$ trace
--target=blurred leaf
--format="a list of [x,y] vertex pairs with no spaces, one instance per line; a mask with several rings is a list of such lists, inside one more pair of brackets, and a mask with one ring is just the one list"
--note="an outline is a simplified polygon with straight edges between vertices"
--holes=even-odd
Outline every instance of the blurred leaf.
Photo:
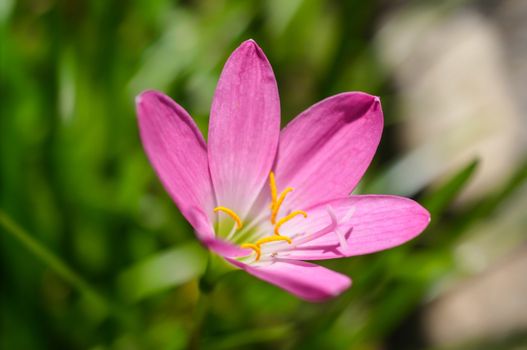
[[430,212],[433,218],[441,214],[463,189],[478,168],[479,160],[475,159],[448,179],[436,189],[424,196],[421,202]]
[[14,7],[15,1],[13,0],[4,0],[0,2],[0,24],[3,24],[9,17]]
[[0,226],[4,228],[4,231],[8,233],[20,243],[35,256],[46,264],[51,269],[56,273],[86,296],[90,303],[99,308],[100,314],[104,314],[108,308],[108,304],[103,297],[96,292],[88,283],[62,260],[44,246],[37,241],[23,229],[9,218],[3,211],[0,211]]
[[524,185],[527,181],[527,160],[525,160],[517,169],[507,182],[504,184],[500,190],[496,191],[494,195],[490,195],[480,201],[474,206],[465,212],[461,214],[459,219],[452,229],[450,234],[455,236],[456,234],[465,230],[479,219],[488,217],[489,215],[513,194],[519,187]]
[[212,339],[207,341],[205,348],[220,350],[224,349],[243,348],[248,348],[249,345],[254,344],[277,341],[286,337],[289,336],[293,328],[291,324],[285,324],[274,326],[244,331],[226,336],[220,339]]
[[[196,57],[198,40],[198,33],[196,19],[185,11],[174,11],[171,15],[172,19],[171,24],[164,32],[157,42],[152,45],[150,49],[145,52],[142,64],[139,70],[132,79],[130,85],[132,96],[144,89],[165,89],[171,81],[179,75],[181,71],[191,64]],[[179,59],[172,59],[175,57]]]
[[275,36],[279,37],[283,35],[285,30],[299,10],[302,4],[306,2],[305,0],[293,0],[285,2],[278,0],[272,0],[264,2],[267,8],[269,19],[268,23],[269,31]]
[[487,214],[494,209],[512,194],[521,186],[525,185],[527,181],[527,159],[525,159],[522,164],[519,165],[517,169],[510,178],[503,186],[494,196],[490,196],[486,201],[481,202],[480,209],[483,215]]
[[202,274],[205,270],[207,258],[207,252],[196,242],[188,243],[158,254],[141,261],[124,271],[118,278],[118,285],[121,293],[125,299],[134,302],[153,295],[164,290],[181,285]]
[[145,53],[143,61],[138,71],[132,78],[129,85],[130,95],[134,96],[142,90],[149,89],[155,89],[166,90],[170,83],[184,73],[209,71],[225,57],[224,50],[214,50],[221,43],[229,43],[245,29],[249,22],[248,7],[245,2],[231,2],[220,11],[213,11],[209,14],[198,17],[182,8],[175,9],[169,14],[170,18],[162,36]]

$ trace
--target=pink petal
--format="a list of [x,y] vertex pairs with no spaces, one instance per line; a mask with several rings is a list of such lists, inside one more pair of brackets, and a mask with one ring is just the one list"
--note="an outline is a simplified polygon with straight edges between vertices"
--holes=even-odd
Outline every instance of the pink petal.
[[279,287],[298,297],[308,301],[317,302],[326,300],[337,296],[350,287],[351,281],[349,277],[323,267],[313,264],[301,261],[297,261],[277,260],[265,265],[249,265],[233,259],[226,259],[233,264],[254,276]]
[[[344,245],[339,239],[339,235],[332,231],[308,243],[300,244],[292,250],[282,252],[279,257],[290,259],[311,260],[318,260],[353,256],[370,253],[398,246],[414,238],[424,230],[430,221],[430,216],[427,210],[414,201],[403,197],[379,195],[363,195],[330,201],[324,204],[318,205],[308,210],[308,219],[296,218],[282,226],[281,233],[290,236],[304,232],[308,235],[318,231],[331,224],[331,219],[327,209],[333,210],[336,216],[338,225],[337,229],[346,241]],[[345,219],[347,213],[352,213],[351,218]],[[306,236],[299,236],[296,240],[298,242]]]
[[245,215],[267,179],[275,157],[279,137],[280,119],[280,110],[278,90],[272,69],[263,52],[254,41],[248,40],[236,49],[226,63],[217,86],[211,109],[209,132],[209,158],[210,170],[218,205],[229,207],[243,217]]
[[244,249],[229,242],[216,237],[207,237],[202,239],[202,243],[209,249],[217,254],[226,258],[230,257],[231,258],[246,256],[252,253],[252,250]]
[[284,212],[288,209],[303,209],[327,200],[347,196],[357,184],[370,164],[380,140],[383,126],[383,116],[379,98],[364,93],[350,92],[336,95],[317,103],[296,117],[281,133],[276,168],[277,184],[280,190],[289,185],[295,189],[284,203]]
[[211,179],[209,174],[206,144],[199,130],[187,112],[180,106],[164,94],[153,91],[145,91],[136,98],[136,105],[141,139],[146,153],[159,178],[181,212],[197,231],[204,235],[213,235],[213,233],[203,227],[210,221],[207,214],[196,215],[200,213],[212,213],[214,202]]

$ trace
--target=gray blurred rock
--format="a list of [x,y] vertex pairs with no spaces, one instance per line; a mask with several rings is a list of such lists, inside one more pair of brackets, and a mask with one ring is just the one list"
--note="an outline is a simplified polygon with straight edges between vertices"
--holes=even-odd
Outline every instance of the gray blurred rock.
[[527,330],[527,280],[525,276],[527,269],[527,246],[520,251],[486,273],[466,281],[439,299],[428,308],[425,316],[427,335],[433,344],[442,345],[457,344],[472,340],[503,338]]
[[519,112],[518,96],[510,79],[503,41],[496,26],[482,15],[472,10],[444,11],[428,7],[418,7],[399,11],[387,18],[377,37],[377,45],[379,56],[393,73],[400,97],[400,111],[402,126],[400,140],[409,153],[387,173],[388,192],[410,194],[437,177],[458,170],[476,157],[481,159],[481,165],[474,179],[462,195],[462,199],[474,200],[491,191],[511,174],[520,159],[527,154],[527,144],[525,138],[525,119]]
[[[481,165],[470,186],[466,188],[459,203],[463,204],[482,198],[501,186],[527,155],[527,0],[487,1],[482,11],[476,7],[450,8],[408,6],[389,15],[377,36],[376,43],[379,55],[394,77],[400,101],[401,129],[400,140],[409,153],[389,170],[384,180],[388,192],[404,194],[415,193],[432,180],[459,169],[476,157],[481,158]],[[499,339],[518,332],[527,331],[527,200],[527,187],[523,186],[490,217],[473,226],[452,252],[457,266],[430,291],[431,304],[425,308],[424,327],[431,343],[440,346],[460,345],[472,340]]]

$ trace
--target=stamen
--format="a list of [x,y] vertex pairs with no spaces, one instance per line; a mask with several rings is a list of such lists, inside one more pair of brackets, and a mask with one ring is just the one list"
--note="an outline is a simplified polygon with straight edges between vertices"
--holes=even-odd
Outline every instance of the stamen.
[[255,261],[258,261],[260,258],[261,254],[261,250],[259,246],[255,244],[249,243],[245,243],[240,245],[240,247],[244,249],[251,249],[256,253],[256,257]]
[[280,236],[279,229],[282,225],[289,221],[293,218],[298,215],[303,215],[305,219],[306,217],[307,219],[307,214],[306,212],[301,210],[296,210],[298,211],[294,211],[285,217],[279,220],[276,224],[274,230],[275,235],[276,235]]
[[255,245],[259,247],[263,244],[271,242],[280,241],[285,241],[289,243],[290,245],[292,242],[292,241],[289,237],[283,236],[278,236],[274,235],[276,236],[271,236],[262,238],[256,241]]
[[271,210],[274,211],[275,206],[277,199],[277,190],[274,172],[271,171],[269,176],[269,180],[271,193],[272,201],[271,206]]
[[214,212],[222,211],[223,212],[231,217],[236,223],[237,228],[238,230],[242,228],[243,226],[243,224],[239,216],[232,210],[228,208],[221,206],[217,206],[219,207],[214,208]]
[[280,195],[280,196],[273,206],[272,209],[271,221],[273,225],[274,224],[276,223],[276,216],[277,216],[282,203],[285,199],[286,195],[290,192],[294,190],[292,187],[287,187]]

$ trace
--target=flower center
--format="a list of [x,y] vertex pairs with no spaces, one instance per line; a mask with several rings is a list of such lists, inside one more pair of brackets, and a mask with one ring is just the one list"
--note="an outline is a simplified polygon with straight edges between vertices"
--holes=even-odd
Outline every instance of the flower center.
[[[250,249],[255,253],[255,261],[259,261],[262,255],[262,245],[274,242],[286,242],[291,245],[292,241],[291,238],[286,236],[281,235],[279,230],[281,226],[295,217],[301,215],[307,218],[307,212],[300,210],[296,210],[277,220],[280,209],[286,197],[294,188],[288,187],[278,195],[274,172],[271,172],[269,176],[269,183],[271,194],[271,201],[270,208],[271,212],[269,218],[271,223],[274,227],[274,234],[269,236],[264,237],[257,240],[253,243],[247,242],[240,245],[241,248]],[[214,212],[221,212],[227,215],[234,220],[236,226],[227,238],[231,238],[235,231],[239,231],[243,227],[243,223],[239,216],[232,210],[223,206],[214,207]]]

